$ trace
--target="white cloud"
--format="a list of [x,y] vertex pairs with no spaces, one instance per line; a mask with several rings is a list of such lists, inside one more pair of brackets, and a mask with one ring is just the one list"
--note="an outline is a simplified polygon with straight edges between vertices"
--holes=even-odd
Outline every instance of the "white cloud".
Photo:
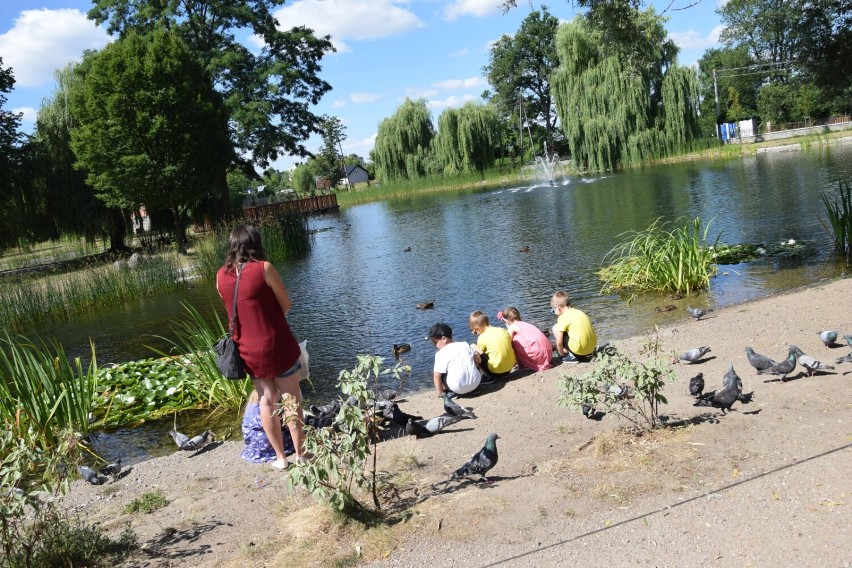
[[372,93],[358,92],[354,92],[350,94],[350,99],[353,103],[357,104],[361,104],[373,102],[381,98],[383,95]]
[[0,53],[3,57],[4,66],[12,67],[17,87],[37,87],[51,82],[55,71],[64,67],[68,62],[78,60],[85,49],[101,49],[111,40],[106,32],[87,19],[84,13],[75,9],[57,9],[22,10],[14,23],[14,27],[0,36]]
[[468,48],[463,48],[459,50],[451,53],[449,55],[450,58],[457,58],[464,57],[469,52]]
[[439,90],[434,89],[412,88],[408,88],[405,90],[405,94],[408,98],[415,99],[425,98],[428,99],[437,95]]
[[718,43],[720,34],[725,26],[719,25],[711,30],[706,36],[702,37],[695,30],[690,30],[683,32],[670,32],[669,37],[676,45],[682,49],[705,49],[716,46]]
[[331,107],[336,109],[345,107],[347,104],[347,100],[338,99],[334,101],[333,102]]
[[26,122],[35,121],[37,117],[37,112],[34,108],[30,107],[19,107],[15,108],[12,108],[10,112],[17,114],[21,114],[21,120]]
[[291,4],[278,10],[274,14],[281,28],[286,29],[303,25],[314,30],[319,35],[331,35],[335,46],[340,51],[350,50],[344,40],[370,40],[399,34],[425,25],[413,12],[397,6],[395,0],[297,0]]
[[433,83],[431,85],[440,89],[448,90],[472,88],[485,85],[487,81],[482,77],[473,77],[465,79],[452,79]]
[[479,97],[471,94],[466,94],[461,96],[450,96],[443,100],[429,101],[428,106],[433,109],[438,109],[450,107],[461,107],[467,102],[480,99]]
[[350,140],[344,141],[342,145],[345,154],[349,154],[353,153],[363,157],[365,159],[369,159],[369,152],[374,147],[377,134],[374,133],[370,136],[363,139],[354,141]]
[[445,10],[444,15],[445,19],[452,21],[460,16],[467,15],[479,17],[495,14],[500,12],[500,0],[454,0]]

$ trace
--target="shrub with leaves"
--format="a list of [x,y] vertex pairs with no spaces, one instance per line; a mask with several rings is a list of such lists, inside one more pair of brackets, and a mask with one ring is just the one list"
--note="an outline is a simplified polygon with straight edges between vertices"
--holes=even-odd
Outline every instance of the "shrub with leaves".
[[367,506],[360,502],[354,493],[356,489],[370,493],[376,510],[382,508],[377,496],[376,445],[378,441],[378,419],[372,412],[380,381],[392,378],[401,385],[411,368],[400,363],[390,368],[383,367],[384,358],[368,355],[358,355],[358,364],[354,369],[341,371],[337,385],[341,393],[341,406],[333,428],[314,428],[306,426],[305,451],[314,454],[315,458],[311,463],[298,462],[289,477],[291,487],[303,487],[320,499],[328,502],[342,510],[367,510]]
[[644,430],[654,429],[658,425],[659,406],[668,402],[661,392],[665,383],[674,379],[674,371],[671,364],[672,355],[663,353],[658,331],[644,342],[638,358],[612,348],[596,357],[593,370],[580,376],[563,375],[557,384],[560,394],[557,402],[559,406],[580,409],[586,404],[593,409],[601,406],[609,414],[614,414],[629,421],[636,428]]

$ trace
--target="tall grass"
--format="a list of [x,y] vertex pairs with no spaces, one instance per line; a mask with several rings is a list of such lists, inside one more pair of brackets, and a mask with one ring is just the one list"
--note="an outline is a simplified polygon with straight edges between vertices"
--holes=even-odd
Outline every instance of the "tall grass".
[[307,215],[292,211],[263,217],[257,220],[237,219],[226,225],[220,226],[211,233],[198,237],[195,247],[195,265],[197,273],[203,278],[212,279],[223,263],[227,251],[229,234],[233,227],[239,224],[253,225],[260,233],[262,241],[267,253],[267,260],[275,264],[302,255],[310,250],[312,237],[309,228]]
[[852,184],[847,181],[839,181],[839,198],[830,198],[825,192],[821,196],[834,237],[836,251],[849,256],[852,252]]
[[90,430],[89,414],[97,388],[97,368],[93,344],[91,363],[85,369],[79,357],[70,362],[61,345],[55,342],[38,344],[20,336],[12,336],[7,333],[0,338],[0,423],[17,437],[27,441],[28,445],[46,450],[56,447],[61,441],[61,432],[70,430],[85,436]]
[[603,282],[602,293],[654,291],[686,293],[709,288],[709,277],[715,272],[714,250],[719,242],[719,236],[710,244],[707,240],[710,224],[702,229],[700,219],[679,219],[674,223],[663,222],[659,217],[646,231],[622,233],[621,237],[629,239],[614,247],[604,258],[611,263],[600,271],[599,275]]
[[20,330],[34,323],[67,319],[81,312],[122,304],[131,299],[165,294],[186,286],[182,263],[175,255],[163,255],[150,258],[136,269],[123,268],[118,269],[111,265],[70,273],[39,278],[22,279],[13,286],[0,287],[0,327],[9,330]]
[[229,380],[220,373],[212,347],[217,340],[225,334],[225,328],[221,319],[214,315],[212,324],[193,306],[182,303],[187,317],[174,325],[172,329],[175,339],[162,338],[172,346],[171,354],[159,352],[162,356],[171,355],[177,363],[186,367],[192,372],[193,380],[184,383],[184,395],[189,398],[201,402],[207,407],[223,411],[234,410],[239,411],[253,388],[249,379],[239,380]]
[[102,253],[107,247],[108,243],[100,239],[90,243],[80,237],[62,236],[57,239],[33,244],[26,244],[3,251],[0,257],[0,270],[10,270],[41,265],[78,258],[94,254]]

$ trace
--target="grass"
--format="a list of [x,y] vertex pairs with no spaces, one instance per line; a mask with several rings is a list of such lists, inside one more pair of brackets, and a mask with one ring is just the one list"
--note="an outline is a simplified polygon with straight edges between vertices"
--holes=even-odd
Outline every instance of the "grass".
[[32,244],[23,244],[18,247],[5,250],[0,258],[0,271],[24,268],[79,258],[94,254],[102,253],[107,247],[107,243],[101,240],[90,243],[79,237],[63,236],[58,239]]
[[824,193],[821,195],[835,243],[835,250],[839,253],[848,256],[852,253],[852,184],[847,181],[840,181],[838,196],[834,199]]
[[125,508],[123,512],[127,514],[138,512],[149,514],[168,505],[169,501],[161,490],[144,493],[129,503]]
[[32,277],[21,279],[14,285],[0,287],[0,327],[9,330],[20,330],[37,323],[69,319],[80,313],[122,304],[132,299],[160,295],[186,287],[183,262],[175,255],[158,255],[145,261],[142,267],[135,269],[124,268],[118,269],[111,265],[85,269],[81,271],[38,278]]
[[53,342],[36,343],[22,336],[12,336],[7,333],[0,337],[0,423],[17,437],[24,440],[33,447],[47,450],[56,448],[62,441],[62,432],[69,430],[85,436],[90,428],[89,414],[97,388],[97,368],[93,345],[91,364],[85,369],[78,357],[70,361],[60,344]]
[[646,231],[622,233],[621,237],[628,240],[614,247],[606,256],[612,262],[597,273],[603,282],[602,293],[643,292],[647,291],[688,293],[709,288],[709,278],[715,271],[713,252],[719,242],[719,236],[712,242],[708,242],[709,224],[702,229],[700,218],[689,220],[680,219],[671,224],[657,218]]

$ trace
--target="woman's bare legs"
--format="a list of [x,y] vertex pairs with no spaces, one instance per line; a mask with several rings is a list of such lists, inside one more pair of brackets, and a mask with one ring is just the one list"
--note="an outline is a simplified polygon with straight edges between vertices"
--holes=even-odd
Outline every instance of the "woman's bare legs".
[[277,402],[280,396],[275,380],[268,378],[252,378],[253,385],[259,396],[259,405],[261,421],[263,429],[276,455],[276,462],[281,468],[286,467],[287,461],[284,453],[281,426],[281,422],[279,416],[272,414],[276,410]]
[[304,452],[303,444],[304,442],[304,422],[302,404],[302,396],[300,386],[300,381],[304,372],[301,368],[300,370],[287,377],[275,377],[275,383],[278,391],[283,399],[283,405],[286,424],[288,425],[294,446],[297,459],[303,456]]

